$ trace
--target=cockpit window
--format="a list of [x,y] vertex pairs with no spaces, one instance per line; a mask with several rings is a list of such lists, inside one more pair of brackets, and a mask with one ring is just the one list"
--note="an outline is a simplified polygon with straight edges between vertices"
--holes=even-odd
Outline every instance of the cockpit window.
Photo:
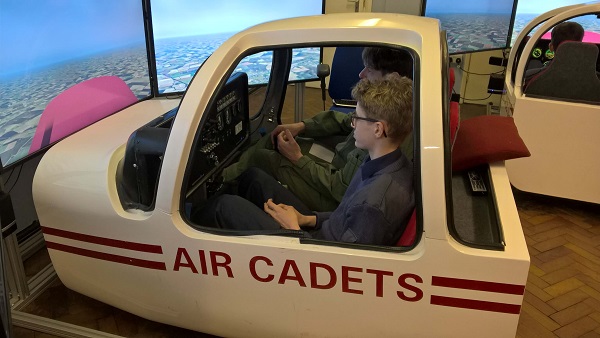
[[536,43],[529,57],[523,81],[523,91],[527,96],[548,99],[596,104],[600,103],[600,81],[597,73],[600,68],[598,53],[600,41],[600,29],[593,25],[599,22],[595,15],[585,15],[562,22],[554,26],[550,32],[546,32]]
[[[515,60],[519,60],[525,58],[527,63],[524,76],[524,85],[526,85],[531,78],[547,67],[554,58],[556,50],[558,46],[552,46],[551,39],[553,27],[550,31],[545,32],[537,42],[529,55],[520,55],[522,51],[529,39],[524,39],[519,46],[513,47],[518,49],[518,54]],[[563,22],[574,22],[579,24],[583,29],[585,33],[581,40],[575,37],[569,38],[567,40],[581,41],[600,46],[600,19],[594,14],[584,15],[568,19]],[[528,33],[528,37],[532,36],[544,22],[542,22]],[[513,78],[511,79],[514,83],[514,75],[519,62],[515,62],[513,72]],[[600,58],[596,63],[596,71],[600,71]]]
[[[289,84],[290,73],[309,70],[293,67],[292,58],[298,56],[297,49],[292,46],[257,52],[240,60],[223,81],[204,112],[189,159],[182,194],[182,214],[190,225],[198,230],[224,235],[274,235],[298,237],[304,242],[385,250],[405,250],[413,245],[416,231],[416,183],[413,158],[418,161],[412,129],[418,116],[418,57],[410,49],[381,46],[341,46],[335,51],[352,53],[358,64],[349,77],[348,94],[361,79],[366,63],[388,75],[380,79],[364,80],[358,84],[350,96],[338,102],[349,103],[322,111],[322,91],[318,88],[308,88],[302,83]],[[375,141],[397,144],[398,150],[389,152],[363,163]],[[309,112],[305,111],[303,120],[281,125],[284,115],[292,116],[299,105],[318,107]],[[270,82],[264,86],[252,85],[251,75],[243,69],[255,70]],[[412,227],[412,240],[401,242],[403,233],[408,226]],[[377,85],[397,94],[387,98],[380,96]],[[303,51],[320,51],[320,46],[311,46]],[[335,71],[340,72],[334,63],[331,68],[332,79]],[[307,100],[316,101],[316,104],[306,104]],[[398,67],[391,70],[380,67]]]

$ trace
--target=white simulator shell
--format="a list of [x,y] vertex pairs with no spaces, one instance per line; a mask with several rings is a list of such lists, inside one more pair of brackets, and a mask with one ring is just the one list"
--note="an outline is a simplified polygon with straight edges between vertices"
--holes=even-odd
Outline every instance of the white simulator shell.
[[[353,13],[296,18],[257,25],[233,36],[213,53],[199,70],[182,100],[172,126],[161,167],[154,210],[146,211],[124,209],[119,200],[116,175],[129,136],[138,128],[177,105],[176,101],[158,99],[141,102],[107,118],[59,142],[46,153],[37,169],[33,185],[34,201],[55,270],[63,283],[70,289],[150,320],[222,336],[271,337],[515,337],[529,266],[529,255],[506,171],[502,162],[489,164],[490,191],[502,237],[502,248],[494,250],[466,246],[449,233],[447,194],[450,157],[445,154],[443,87],[444,56],[439,22],[435,19],[395,14]],[[419,240],[414,247],[403,250],[371,250],[358,247],[304,243],[298,238],[265,235],[233,236],[211,233],[191,226],[182,215],[183,182],[195,135],[209,104],[226,75],[241,58],[256,48],[344,44],[398,46],[412,51],[419,61],[415,63],[416,118],[420,183],[420,197],[417,201]]]
[[[503,96],[502,107],[504,115],[513,116],[520,135],[531,153],[531,157],[510,160],[505,163],[511,182],[517,189],[528,192],[600,204],[600,157],[594,155],[596,145],[600,143],[600,134],[597,129],[600,124],[600,105],[534,97],[529,97],[523,92],[524,76],[529,56],[544,33],[560,22],[582,15],[600,13],[600,3],[589,5],[576,5],[559,8],[545,13],[532,20],[520,33],[509,56],[505,84],[506,95]],[[539,25],[538,30],[525,42],[531,30]],[[522,53],[518,54],[519,46],[525,44]]]

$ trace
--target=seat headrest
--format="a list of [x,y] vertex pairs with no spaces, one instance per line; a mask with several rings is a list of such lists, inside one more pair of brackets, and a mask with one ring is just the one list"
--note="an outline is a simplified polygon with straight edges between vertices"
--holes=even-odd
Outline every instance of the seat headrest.
[[331,98],[335,100],[344,99],[349,100],[352,98],[351,93],[352,87],[357,83],[359,79],[358,75],[364,67],[362,56],[363,47],[337,47],[333,57],[328,91]]

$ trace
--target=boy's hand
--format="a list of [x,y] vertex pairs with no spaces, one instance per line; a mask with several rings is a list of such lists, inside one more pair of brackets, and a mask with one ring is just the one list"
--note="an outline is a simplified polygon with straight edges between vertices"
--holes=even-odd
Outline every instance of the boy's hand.
[[294,207],[289,206],[284,204],[275,204],[272,199],[268,199],[264,204],[264,211],[267,213],[285,229],[296,230],[301,230],[298,222],[298,214]]
[[285,157],[293,163],[295,163],[303,156],[301,152],[300,147],[294,138],[290,130],[286,129],[277,135],[277,146],[279,153]]

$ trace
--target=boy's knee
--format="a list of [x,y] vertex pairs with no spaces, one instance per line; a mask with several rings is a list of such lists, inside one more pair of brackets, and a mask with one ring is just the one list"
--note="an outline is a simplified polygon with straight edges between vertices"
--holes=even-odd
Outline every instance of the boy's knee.
[[216,210],[218,214],[229,213],[232,209],[241,204],[246,200],[242,197],[235,195],[224,194],[218,197],[216,202],[217,206]]
[[255,183],[260,184],[264,182],[273,180],[273,177],[261,169],[254,167],[250,167],[241,174],[239,178],[239,182],[241,187],[247,187]]
[[202,226],[220,228],[224,228],[223,224],[232,222],[227,218],[236,208],[236,206],[243,202],[239,201],[244,199],[239,196],[225,194],[209,200],[206,203],[193,209],[190,218],[195,224]]

